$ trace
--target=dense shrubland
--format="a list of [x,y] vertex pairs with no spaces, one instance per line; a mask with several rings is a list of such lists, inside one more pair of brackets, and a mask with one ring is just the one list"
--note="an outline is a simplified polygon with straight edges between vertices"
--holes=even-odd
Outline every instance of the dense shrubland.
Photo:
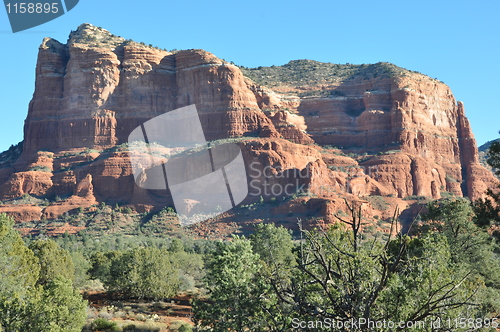
[[0,330],[8,331],[81,331],[85,318],[86,304],[79,292],[74,287],[74,268],[69,252],[61,248],[51,239],[33,241],[28,247],[23,241],[20,236],[12,227],[13,221],[4,215],[0,215],[0,279]]
[[[13,220],[0,214],[0,331],[55,331],[132,330],[158,331],[167,328],[164,324],[131,309],[110,308],[89,320],[89,313],[81,292],[101,285],[117,301],[132,300],[151,301],[151,306],[166,306],[168,299],[181,293],[194,295],[192,319],[197,330],[224,331],[289,331],[298,328],[302,331],[317,330],[300,323],[314,321],[331,322],[368,321],[426,322],[427,326],[411,330],[428,331],[431,323],[441,322],[441,327],[433,326],[432,331],[447,331],[451,322],[454,331],[468,331],[482,326],[482,330],[488,330],[500,314],[500,267],[498,242],[499,194],[490,190],[487,198],[471,203],[466,199],[453,197],[428,203],[426,214],[413,223],[407,235],[396,232],[397,218],[392,219],[390,236],[367,236],[360,208],[346,201],[349,214],[338,215],[338,222],[325,229],[301,229],[299,237],[293,238],[289,230],[269,224],[258,224],[250,237],[235,237],[228,241],[195,240],[183,234],[161,237],[156,233],[145,233],[91,236],[87,234],[64,235],[51,239],[42,234],[35,238],[22,238],[13,228]],[[500,146],[493,145],[490,154],[490,165],[499,170]],[[349,327],[345,324],[337,331],[372,331],[368,324]],[[132,324],[119,326],[112,319],[123,316],[137,320]],[[169,327],[188,332],[192,327],[181,321]],[[171,212],[166,210],[151,219],[167,218]],[[99,215],[112,214],[114,210],[103,206]],[[394,331],[398,328],[382,327],[376,331]]]
[[[491,323],[500,312],[500,268],[497,243],[493,237],[474,223],[474,214],[470,203],[464,199],[450,199],[428,204],[429,211],[408,236],[399,234],[386,240],[362,240],[362,216],[356,206],[350,206],[351,217],[342,217],[339,223],[327,229],[302,230],[302,241],[294,241],[284,228],[261,224],[249,239],[236,238],[232,241],[219,243],[208,259],[205,281],[212,302],[197,301],[194,306],[195,318],[201,329],[217,331],[290,331],[302,321],[363,321],[425,321],[428,325],[420,331],[427,331],[431,323],[460,320]],[[368,324],[357,328],[338,328],[337,331],[370,331]],[[470,327],[455,327],[454,331],[468,331]],[[394,331],[394,328],[380,328],[376,331]],[[434,331],[448,330],[444,326]]]
[[500,266],[496,239],[476,216],[477,207],[465,199],[452,198],[432,202],[427,205],[428,213],[412,226],[410,234],[388,237],[364,236],[363,218],[356,206],[349,205],[350,215],[339,216],[339,222],[326,229],[302,229],[300,238],[293,238],[288,230],[269,224],[259,224],[250,238],[235,237],[230,241],[215,241],[139,236],[103,236],[97,239],[67,234],[54,239],[40,238],[23,240],[12,227],[12,220],[5,216],[0,217],[0,258],[2,266],[0,282],[0,323],[5,331],[21,331],[28,325],[31,331],[80,331],[86,320],[85,303],[77,289],[89,289],[98,281],[116,300],[135,299],[153,301],[164,301],[182,292],[188,292],[198,298],[193,303],[193,318],[199,330],[228,331],[289,331],[301,321],[322,320],[347,321],[351,319],[409,321],[452,321],[456,319],[494,319],[500,312]]

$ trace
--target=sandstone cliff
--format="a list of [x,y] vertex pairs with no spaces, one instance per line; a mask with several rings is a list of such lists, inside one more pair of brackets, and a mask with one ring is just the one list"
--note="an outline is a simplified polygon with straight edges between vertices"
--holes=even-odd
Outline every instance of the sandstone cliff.
[[468,196],[473,200],[482,196],[485,189],[495,181],[491,174],[479,165],[476,143],[466,116],[463,103],[456,101],[449,87],[443,83],[419,73],[413,72],[385,63],[358,66],[326,64],[308,60],[297,60],[283,66],[254,69],[243,69],[245,73],[257,81],[266,83],[278,91],[289,94],[294,93],[301,97],[300,103],[295,104],[293,110],[304,118],[308,133],[317,144],[340,147],[345,151],[373,155],[368,160],[360,159],[360,165],[371,172],[372,177],[400,198],[414,195],[439,198],[442,192],[448,192],[460,196]]
[[345,196],[363,198],[375,195],[401,199],[411,196],[441,197],[442,193],[479,198],[494,180],[490,172],[479,165],[476,144],[462,104],[456,101],[448,86],[429,77],[388,64],[362,65],[334,65],[305,60],[295,61],[283,66],[251,69],[236,67],[203,50],[166,51],[115,36],[103,29],[84,24],[71,34],[66,45],[46,37],[39,48],[35,90],[25,123],[22,154],[7,158],[0,164],[0,199],[8,203],[26,194],[50,200],[48,206],[4,205],[0,210],[12,214],[20,221],[54,217],[82,206],[89,207],[100,202],[129,205],[139,212],[173,204],[168,191],[142,189],[135,185],[125,143],[130,132],[145,121],[163,113],[195,103],[207,140],[234,138],[241,148],[247,165],[257,165],[249,172],[249,182],[255,181],[247,201],[288,195],[262,192],[262,185],[305,189],[327,204]]

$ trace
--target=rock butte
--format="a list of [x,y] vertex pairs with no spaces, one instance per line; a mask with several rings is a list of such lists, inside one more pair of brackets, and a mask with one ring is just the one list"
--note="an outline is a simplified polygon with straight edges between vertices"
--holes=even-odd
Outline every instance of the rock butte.
[[[386,196],[392,203],[405,206],[403,198],[414,195],[440,198],[443,191],[477,200],[496,181],[491,172],[479,165],[476,143],[461,102],[457,103],[448,85],[426,76],[387,64],[353,66],[359,73],[324,82],[306,74],[306,84],[301,84],[287,78],[269,83],[267,87],[258,83],[259,69],[240,68],[202,50],[168,52],[114,36],[105,30],[83,23],[70,37],[66,45],[46,37],[39,48],[35,90],[25,122],[22,154],[15,160],[0,164],[0,200],[8,200],[27,194],[43,198],[63,197],[45,207],[26,205],[0,205],[0,212],[11,214],[19,222],[53,218],[65,212],[103,202],[128,205],[141,212],[173,204],[168,192],[141,189],[134,183],[125,143],[130,132],[148,119],[186,105],[196,104],[207,140],[235,138],[242,149],[247,165],[254,162],[261,167],[271,166],[270,176],[260,180],[273,184],[305,186],[317,196],[309,205],[322,206],[321,213],[327,217],[336,212],[341,198],[362,199],[370,195]],[[299,60],[277,68],[285,72],[294,66],[320,66],[314,73],[322,72],[321,63],[305,60]],[[256,189],[251,187],[247,201],[258,198]],[[258,176],[258,171],[249,170],[250,180]],[[342,149],[322,149],[326,145],[336,146]],[[350,157],[341,151],[358,153]]]

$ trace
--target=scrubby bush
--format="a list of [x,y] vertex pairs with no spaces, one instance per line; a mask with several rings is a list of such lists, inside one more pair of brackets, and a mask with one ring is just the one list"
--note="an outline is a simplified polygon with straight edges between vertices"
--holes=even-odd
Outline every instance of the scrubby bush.
[[193,330],[191,325],[190,324],[183,321],[174,321],[170,324],[169,329],[170,331],[185,332],[192,332]]
[[103,318],[97,318],[97,319],[93,321],[91,325],[92,331],[117,331],[118,329],[117,323]]
[[122,330],[124,331],[133,332],[156,332],[161,331],[166,329],[166,324],[153,322],[143,322],[145,323],[138,322],[134,322],[134,323],[123,326]]

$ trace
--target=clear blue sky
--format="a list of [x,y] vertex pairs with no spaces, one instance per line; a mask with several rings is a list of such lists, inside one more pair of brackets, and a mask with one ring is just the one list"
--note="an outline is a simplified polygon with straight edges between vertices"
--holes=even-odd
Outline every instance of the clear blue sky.
[[23,139],[23,123],[34,88],[34,74],[38,47],[44,37],[49,36],[65,42],[70,31],[85,22],[102,27],[117,35],[168,49],[202,48],[224,59],[249,67],[281,65],[295,59],[311,59],[326,62],[359,64],[386,61],[405,68],[418,71],[443,81],[450,86],[456,98],[464,102],[478,144],[497,138],[500,127],[499,97],[500,93],[500,19],[500,1],[423,0],[419,1],[375,1],[371,0],[329,1],[261,1],[171,1],[167,0],[135,1],[80,0],[79,4],[67,14],[43,25],[15,34],[11,32],[5,10],[0,8],[0,108],[2,116],[0,123],[0,152]]

